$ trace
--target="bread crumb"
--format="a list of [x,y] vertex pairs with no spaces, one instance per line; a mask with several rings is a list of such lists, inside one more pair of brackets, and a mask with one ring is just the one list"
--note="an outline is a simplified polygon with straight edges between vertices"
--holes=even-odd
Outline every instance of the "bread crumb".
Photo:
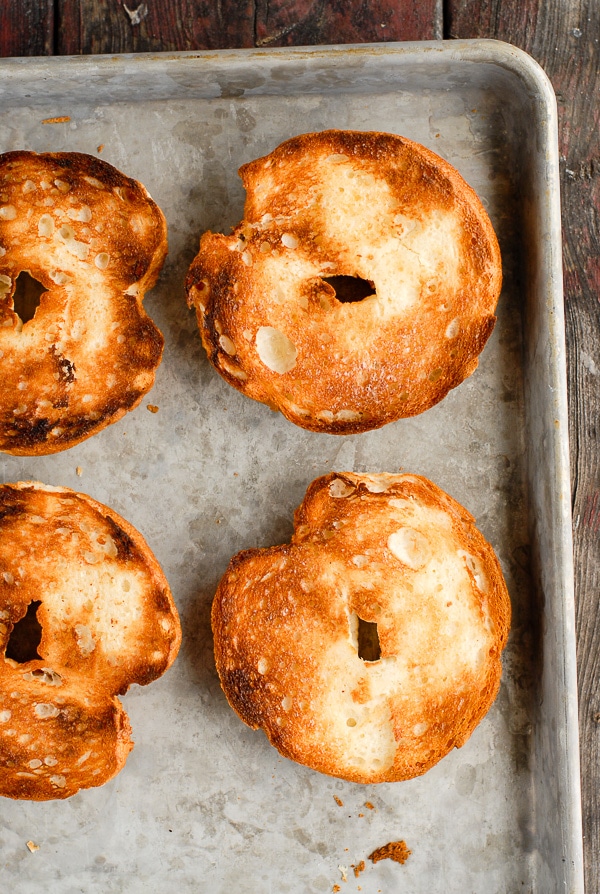
[[362,860],[357,864],[356,865],[352,864],[352,866],[355,877],[358,878],[361,873],[365,870],[365,864],[364,860]]
[[26,845],[30,852],[34,852],[38,850],[39,850],[39,845],[35,844],[33,841],[29,840],[30,841],[27,841]]
[[343,801],[337,796],[335,795],[333,796],[335,801],[338,806],[343,807]]
[[159,407],[155,405],[149,404],[148,403],[147,408],[148,410],[153,413],[157,413],[159,409]]
[[405,841],[401,840],[394,842],[390,842],[380,848],[376,849],[373,853],[369,855],[369,859],[374,863],[388,858],[403,865],[412,853],[407,847]]
[[82,473],[82,468],[81,466],[77,466],[76,468],[76,472],[77,476],[81,477]]
[[97,146],[97,152],[100,153],[101,153],[104,148],[104,144],[101,144]]
[[338,884],[334,884],[332,890],[334,892],[340,892],[341,889],[339,885]]
[[70,116],[56,116],[58,117],[53,117],[42,120],[42,124],[46,124],[65,123],[71,120]]
[[374,805],[370,802],[365,802],[365,807],[370,810],[374,810],[375,809]]
[[347,880],[347,867],[341,865],[337,867],[341,874],[342,881],[346,882]]

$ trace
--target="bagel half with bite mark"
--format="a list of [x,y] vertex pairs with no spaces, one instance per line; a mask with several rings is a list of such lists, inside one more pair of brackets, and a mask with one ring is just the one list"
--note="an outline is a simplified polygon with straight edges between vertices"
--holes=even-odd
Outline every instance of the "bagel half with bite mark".
[[502,277],[499,246],[488,216],[475,192],[449,163],[419,144],[394,134],[332,130],[295,136],[264,157],[243,165],[239,171],[247,193],[243,220],[230,236],[205,232],[185,282],[189,304],[195,308],[202,340],[211,363],[233,387],[281,412],[292,422],[312,431],[342,434],[366,431],[429,409],[473,372],[493,326]]
[[412,475],[333,473],[314,480],[295,515],[295,531],[290,544],[246,551],[234,556],[218,587],[212,609],[216,665],[224,693],[237,715],[252,728],[260,728],[283,755],[320,772],[358,783],[394,782],[422,775],[455,747],[463,745],[494,702],[501,678],[501,653],[507,641],[511,613],[509,597],[498,559],[466,510],[427,479]]
[[43,800],[68,797],[85,788],[104,784],[121,770],[133,745],[129,720],[117,695],[125,693],[131,684],[146,685],[161,676],[174,661],[182,638],[179,619],[167,581],[157,561],[140,533],[115,512],[84,494],[32,482],[0,485],[0,795],[16,799]]
[[[141,305],[145,292],[155,284],[167,252],[166,219],[143,185],[95,157],[75,152],[37,154],[26,150],[0,155],[0,450],[11,454],[38,455],[62,451],[91,436],[133,409],[150,389],[162,356],[163,337]],[[24,321],[15,306],[20,274],[27,274],[43,288],[33,317]]]

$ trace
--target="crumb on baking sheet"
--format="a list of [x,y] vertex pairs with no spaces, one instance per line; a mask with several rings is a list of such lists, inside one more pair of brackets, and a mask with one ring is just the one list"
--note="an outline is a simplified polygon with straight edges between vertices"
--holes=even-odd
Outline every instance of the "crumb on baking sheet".
[[336,795],[333,796],[335,801],[338,806],[343,807],[343,801]]
[[81,477],[83,471],[81,466],[77,466],[76,468],[76,472],[77,476]]
[[374,805],[371,802],[367,801],[369,802],[365,802],[365,808],[370,809],[368,810],[373,810],[375,809]]
[[148,410],[153,413],[157,413],[159,409],[159,407],[155,405],[151,404],[148,404],[147,407]]
[[357,879],[365,869],[365,861],[361,860],[358,864],[352,864],[352,868],[354,872],[354,875]]
[[332,890],[334,892],[340,892],[341,889],[339,885],[338,884],[334,884]]
[[26,845],[30,852],[34,852],[38,850],[39,850],[39,845],[35,844],[32,840],[26,841]]
[[342,880],[343,882],[347,882],[347,867],[346,867],[342,865],[338,866],[338,868],[339,872],[340,870]]
[[57,117],[52,117],[42,120],[41,124],[48,124],[65,123],[71,120],[70,116],[55,116]]
[[395,842],[391,842],[377,849],[369,855],[369,858],[374,864],[384,859],[390,859],[403,865],[412,853],[407,847],[405,841],[401,840]]
[[97,152],[100,153],[102,152],[104,148],[104,144],[101,144],[97,146]]

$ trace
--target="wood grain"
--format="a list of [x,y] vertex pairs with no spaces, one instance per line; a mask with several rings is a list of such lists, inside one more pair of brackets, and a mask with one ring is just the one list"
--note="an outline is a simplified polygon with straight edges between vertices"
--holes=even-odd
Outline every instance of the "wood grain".
[[574,540],[582,791],[586,892],[600,892],[600,695],[598,684],[600,673],[600,428],[600,106],[600,4],[595,0],[528,0],[449,0],[446,6],[445,34],[454,38],[493,37],[511,42],[529,52],[546,70],[556,91],[559,111],[566,323]]
[[251,0],[159,0],[147,0],[141,3],[136,0],[124,3],[119,0],[57,0],[56,54],[151,52],[253,46],[254,24],[254,5]]
[[4,3],[0,4],[0,55],[4,57],[13,56],[25,56],[48,55],[53,53],[54,43],[54,0],[23,0],[23,2]]
[[442,37],[442,15],[441,0],[403,0],[377,0],[373,3],[366,0],[300,0],[294,4],[286,0],[256,0],[256,46],[320,45],[324,44],[378,42],[433,39]]
[[136,0],[22,0],[5,4],[0,10],[0,56],[94,54],[307,45],[433,39],[442,37],[442,0],[297,0],[293,4],[286,0],[146,0],[140,3]]
[[56,54],[132,52],[282,46],[339,43],[354,43],[441,38],[442,28],[441,0],[375,0],[298,0],[294,3],[284,0],[221,0],[214,2],[206,0],[147,0],[141,4],[134,0],[131,5],[115,0],[57,0]]

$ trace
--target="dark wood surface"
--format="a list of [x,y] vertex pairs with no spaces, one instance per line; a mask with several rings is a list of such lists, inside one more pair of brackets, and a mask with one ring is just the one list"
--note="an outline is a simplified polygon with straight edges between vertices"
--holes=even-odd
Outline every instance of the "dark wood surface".
[[525,49],[546,69],[555,89],[559,106],[569,401],[574,532],[580,721],[586,891],[590,894],[600,893],[600,694],[597,683],[600,672],[600,547],[600,453],[599,449],[600,371],[600,3],[596,0],[336,0],[150,0],[129,6],[116,0],[5,0],[0,9],[0,56],[127,52],[279,46],[449,38],[491,37],[507,41]]

